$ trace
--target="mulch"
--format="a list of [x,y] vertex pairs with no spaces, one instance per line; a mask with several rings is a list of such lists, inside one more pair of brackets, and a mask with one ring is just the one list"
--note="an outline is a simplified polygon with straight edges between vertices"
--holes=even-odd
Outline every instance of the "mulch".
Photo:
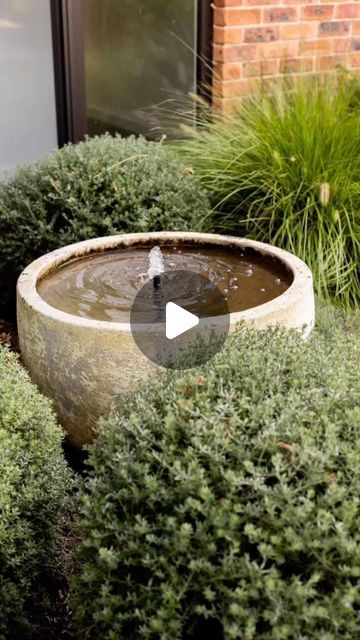
[[6,345],[19,354],[19,346],[17,330],[16,323],[14,322],[3,319],[0,318],[0,344]]

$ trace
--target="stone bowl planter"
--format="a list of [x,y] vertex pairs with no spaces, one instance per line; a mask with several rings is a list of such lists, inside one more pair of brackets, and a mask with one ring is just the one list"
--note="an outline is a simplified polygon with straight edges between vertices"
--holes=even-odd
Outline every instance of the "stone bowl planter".
[[263,329],[270,325],[280,324],[285,327],[299,329],[305,337],[309,335],[314,323],[314,297],[311,271],[302,261],[285,251],[266,244],[240,238],[210,234],[174,232],[159,232],[118,235],[90,240],[70,245],[47,254],[30,264],[19,277],[17,288],[17,315],[20,346],[23,360],[33,379],[43,393],[53,399],[60,420],[67,432],[71,442],[79,447],[94,440],[98,418],[107,414],[116,396],[132,388],[140,381],[159,368],[145,357],[138,348],[132,336],[130,324],[93,320],[68,314],[49,305],[41,298],[37,290],[37,284],[42,277],[72,259],[99,252],[138,245],[189,244],[229,247],[236,251],[249,248],[282,262],[291,273],[293,278],[292,284],[283,294],[268,302],[245,311],[230,314],[230,330],[241,320],[249,328]]

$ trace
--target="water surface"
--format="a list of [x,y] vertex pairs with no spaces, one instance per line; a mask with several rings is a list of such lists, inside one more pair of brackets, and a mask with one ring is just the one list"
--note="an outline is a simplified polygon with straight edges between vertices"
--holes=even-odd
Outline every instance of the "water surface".
[[[67,313],[85,318],[115,322],[128,322],[132,303],[139,290],[148,279],[150,247],[143,246],[96,253],[82,258],[70,261],[46,276],[38,284],[38,292],[48,304]],[[207,278],[209,284],[200,291],[191,290],[181,303],[191,312],[208,316],[213,315],[212,302],[212,282],[222,291],[227,301],[230,312],[241,311],[260,305],[281,295],[292,283],[292,275],[281,262],[270,257],[264,257],[253,250],[243,250],[212,246],[185,245],[173,246],[163,245],[161,249],[165,266],[165,272],[172,270],[185,270],[201,274]]]

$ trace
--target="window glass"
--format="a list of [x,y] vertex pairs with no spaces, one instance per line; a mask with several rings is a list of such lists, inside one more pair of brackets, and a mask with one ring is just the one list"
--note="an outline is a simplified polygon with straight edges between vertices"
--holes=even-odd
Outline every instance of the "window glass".
[[18,164],[32,161],[39,158],[57,146],[57,136],[54,79],[50,4],[49,0],[0,0],[0,170],[1,174],[13,172]]
[[164,127],[174,106],[171,100],[185,96],[196,87],[196,1],[190,0],[85,0],[85,61],[87,128],[90,135],[106,131],[135,132],[147,134]]

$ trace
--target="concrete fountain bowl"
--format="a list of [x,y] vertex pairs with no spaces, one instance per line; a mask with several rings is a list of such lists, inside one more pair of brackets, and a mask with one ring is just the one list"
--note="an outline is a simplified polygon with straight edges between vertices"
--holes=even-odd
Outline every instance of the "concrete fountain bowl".
[[33,380],[44,394],[53,399],[56,410],[71,442],[79,447],[94,440],[98,418],[109,412],[115,398],[133,387],[160,368],[145,357],[135,343],[129,322],[115,322],[91,319],[67,313],[49,305],[38,293],[38,283],[48,274],[74,259],[117,249],[127,249],[131,247],[149,247],[167,245],[196,245],[201,254],[201,247],[210,246],[225,248],[236,252],[250,249],[260,255],[280,262],[291,275],[291,283],[285,292],[272,300],[247,310],[230,313],[230,331],[241,321],[244,327],[260,329],[275,325],[298,329],[305,338],[310,334],[314,323],[314,299],[312,275],[308,267],[298,258],[283,250],[261,243],[241,238],[211,234],[174,232],[156,232],[118,235],[90,240],[70,245],[52,252],[36,260],[25,269],[19,278],[17,288],[17,315],[20,346],[23,360]]

